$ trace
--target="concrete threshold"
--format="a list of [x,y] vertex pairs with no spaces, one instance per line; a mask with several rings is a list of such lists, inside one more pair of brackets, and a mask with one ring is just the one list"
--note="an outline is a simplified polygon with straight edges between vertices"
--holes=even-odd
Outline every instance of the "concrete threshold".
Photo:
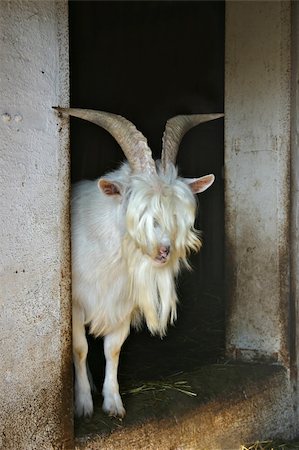
[[288,372],[283,366],[264,364],[213,364],[188,373],[183,372],[162,380],[140,383],[123,391],[123,399],[128,413],[123,421],[108,418],[100,411],[100,398],[94,400],[97,405],[94,418],[76,423],[76,449],[85,450],[93,449],[110,450],[233,450],[239,450],[241,446],[260,440],[279,438],[290,439],[295,438],[295,414],[292,399],[292,392]]

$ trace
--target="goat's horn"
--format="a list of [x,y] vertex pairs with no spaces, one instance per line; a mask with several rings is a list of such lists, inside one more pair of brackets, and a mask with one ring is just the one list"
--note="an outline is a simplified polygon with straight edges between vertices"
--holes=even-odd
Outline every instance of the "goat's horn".
[[167,121],[162,141],[162,153],[161,157],[162,165],[163,169],[165,170],[169,162],[175,163],[180,143],[183,137],[190,129],[199,124],[205,122],[213,120],[220,118],[224,116],[224,114],[216,113],[214,114],[205,114],[183,115],[179,115],[172,118]]
[[152,157],[152,153],[148,145],[147,140],[143,135],[130,121],[119,115],[106,112],[87,109],[53,107],[59,112],[89,121],[102,127],[112,135],[118,143],[122,149],[134,173],[135,172],[145,172],[156,173],[155,163]]

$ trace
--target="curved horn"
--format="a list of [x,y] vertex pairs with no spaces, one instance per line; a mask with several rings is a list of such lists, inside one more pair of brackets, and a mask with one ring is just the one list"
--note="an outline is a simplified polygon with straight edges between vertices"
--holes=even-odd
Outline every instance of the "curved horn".
[[86,120],[102,127],[112,135],[121,147],[134,173],[135,172],[143,172],[156,173],[155,163],[152,157],[152,153],[148,145],[147,140],[143,135],[130,121],[119,115],[106,112],[87,109],[54,107],[58,112]]
[[161,159],[164,172],[168,163],[171,162],[175,165],[176,157],[178,152],[179,146],[183,137],[190,129],[199,124],[205,122],[213,120],[220,118],[224,116],[224,114],[217,113],[215,114],[205,114],[183,115],[179,115],[172,118],[167,121],[162,141],[162,152]]

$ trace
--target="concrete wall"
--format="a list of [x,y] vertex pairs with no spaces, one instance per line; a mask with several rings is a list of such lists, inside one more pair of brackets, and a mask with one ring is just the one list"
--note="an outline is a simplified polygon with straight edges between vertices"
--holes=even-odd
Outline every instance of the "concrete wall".
[[225,129],[226,229],[228,301],[227,349],[232,357],[250,360],[264,358],[273,361],[288,361],[289,240],[289,191],[290,187],[289,172],[290,144],[290,55],[291,5],[289,1],[253,2],[226,2],[226,72]]
[[66,127],[60,132],[61,124],[51,109],[51,105],[67,105],[69,96],[68,89],[68,20],[67,3],[63,1],[5,1],[0,1],[0,147],[1,213],[0,217],[1,267],[0,343],[1,364],[0,391],[0,449],[38,449],[71,448],[72,430],[70,330],[69,299],[69,177],[68,132]]
[[[294,381],[295,390],[298,385],[299,379],[298,366],[299,368],[299,326],[298,328],[299,320],[299,2],[293,2],[292,7],[292,72],[291,76],[292,86],[291,119],[291,185],[291,225],[290,229],[291,233],[291,296],[291,312],[293,320],[291,322],[291,361],[292,377]],[[297,401],[297,413],[299,417],[298,407],[299,401]],[[299,393],[297,388],[297,398]]]

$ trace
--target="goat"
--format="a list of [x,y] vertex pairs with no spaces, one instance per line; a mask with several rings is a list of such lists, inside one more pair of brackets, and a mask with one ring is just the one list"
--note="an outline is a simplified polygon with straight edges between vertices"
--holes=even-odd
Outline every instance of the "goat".
[[121,116],[99,111],[69,108],[55,108],[60,112],[92,122],[102,127],[114,137],[121,147],[128,161],[119,168],[94,181],[81,181],[74,186],[72,197],[72,267],[73,327],[73,354],[75,370],[75,412],[77,416],[90,416],[93,412],[93,404],[86,362],[88,347],[84,327],[89,324],[89,332],[96,337],[103,336],[106,364],[103,388],[103,411],[112,416],[124,417],[125,412],[119,392],[117,373],[120,350],[129,333],[131,325],[137,327],[144,321],[152,334],[165,335],[167,323],[173,323],[176,318],[176,298],[175,279],[182,265],[189,267],[187,257],[190,251],[199,251],[201,244],[198,233],[194,227],[196,208],[195,194],[202,192],[214,183],[214,175],[207,175],[200,178],[186,179],[178,177],[175,161],[181,139],[188,130],[200,123],[219,118],[224,114],[207,114],[174,117],[167,122],[164,134],[161,161],[154,162],[146,139],[131,122]]

